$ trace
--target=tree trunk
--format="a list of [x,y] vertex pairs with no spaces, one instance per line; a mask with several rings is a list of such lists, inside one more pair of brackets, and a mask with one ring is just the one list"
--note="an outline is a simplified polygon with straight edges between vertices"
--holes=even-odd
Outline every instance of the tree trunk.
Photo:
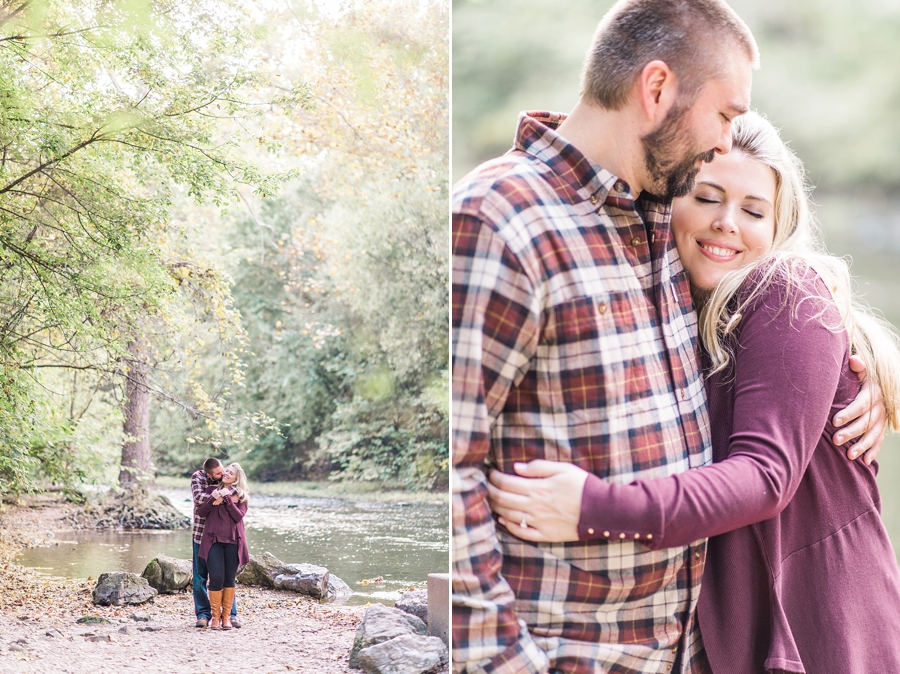
[[122,451],[119,483],[122,488],[133,488],[136,484],[152,482],[152,476],[150,472],[151,456],[149,437],[149,400],[147,350],[145,341],[139,337],[127,344],[128,356],[126,363],[129,368],[126,381],[126,397],[124,409],[124,432],[126,436]]

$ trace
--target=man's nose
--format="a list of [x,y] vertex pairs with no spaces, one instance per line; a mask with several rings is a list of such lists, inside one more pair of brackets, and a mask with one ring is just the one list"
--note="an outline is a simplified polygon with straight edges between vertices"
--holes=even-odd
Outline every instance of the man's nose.
[[728,122],[723,125],[723,130],[715,149],[715,153],[722,155],[729,153],[732,146],[731,122]]

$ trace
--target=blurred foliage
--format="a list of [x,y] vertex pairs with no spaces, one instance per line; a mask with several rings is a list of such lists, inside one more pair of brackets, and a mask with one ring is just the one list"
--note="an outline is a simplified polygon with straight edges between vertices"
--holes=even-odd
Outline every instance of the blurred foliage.
[[[267,55],[288,82],[301,74],[313,94],[314,106],[272,116],[264,126],[282,146],[284,161],[302,176],[276,199],[246,200],[246,216],[233,215],[222,227],[235,302],[249,336],[246,381],[238,402],[248,409],[262,409],[281,426],[259,440],[220,448],[260,479],[294,479],[326,474],[335,479],[365,480],[409,488],[439,488],[446,485],[448,460],[447,415],[448,312],[447,245],[448,50],[447,7],[440,2],[397,1],[357,3],[353,10],[331,18],[304,14],[303,33],[268,42]],[[203,443],[185,455],[172,419],[157,420],[160,463],[168,471],[188,471],[202,459]],[[290,51],[303,50],[303,60],[290,59]]]
[[[221,270],[192,254],[188,239],[169,215],[173,197],[179,191],[191,198],[225,204],[237,183],[247,185],[261,194],[271,194],[278,182],[239,154],[236,142],[216,137],[220,119],[255,114],[255,95],[265,84],[264,73],[244,67],[252,62],[252,45],[263,31],[249,7],[238,2],[191,0],[176,5],[146,0],[107,1],[7,0],[0,2],[0,357],[4,384],[0,397],[0,492],[30,489],[37,477],[65,484],[93,477],[111,458],[91,445],[96,438],[121,442],[121,418],[115,418],[128,368],[123,356],[127,343],[138,336],[150,343],[156,372],[177,371],[193,366],[185,351],[175,354],[173,343],[197,330],[215,333],[231,380],[239,382],[241,365],[235,351],[243,338]],[[213,394],[197,385],[173,389],[156,380],[152,392],[176,402],[214,427],[226,419],[222,392]],[[278,92],[264,100],[273,105],[304,105],[305,90]]]
[[417,488],[446,484],[446,371],[447,366],[446,233],[448,118],[448,7],[439,0],[353,1],[147,0],[0,0],[0,442],[0,494],[30,489],[39,483],[72,484],[115,480],[123,442],[122,411],[128,340],[140,335],[150,360],[151,436],[156,469],[183,474],[211,455],[242,459],[256,476],[268,479],[311,474],[384,481]]

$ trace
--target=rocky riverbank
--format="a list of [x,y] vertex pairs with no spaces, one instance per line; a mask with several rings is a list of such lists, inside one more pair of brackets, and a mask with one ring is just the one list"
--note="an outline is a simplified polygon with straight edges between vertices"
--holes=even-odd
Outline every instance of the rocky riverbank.
[[[43,496],[0,510],[0,673],[31,674],[99,674],[125,672],[164,674],[307,672],[318,674],[351,674],[347,659],[365,607],[325,606],[310,598],[286,591],[239,587],[237,593],[243,628],[226,632],[195,629],[191,594],[163,595],[140,607],[99,607],[90,600],[96,580],[78,581],[50,577],[12,563],[16,553],[28,545],[54,544],[51,534],[65,528],[63,521],[75,515],[74,507]],[[96,616],[108,622],[77,623],[86,616]]]

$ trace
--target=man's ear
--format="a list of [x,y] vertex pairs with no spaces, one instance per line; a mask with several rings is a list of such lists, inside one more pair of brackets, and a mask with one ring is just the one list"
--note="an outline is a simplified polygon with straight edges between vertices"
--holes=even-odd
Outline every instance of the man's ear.
[[641,71],[637,83],[637,92],[642,111],[650,125],[655,129],[664,120],[677,99],[678,87],[676,76],[669,66],[663,60],[654,60],[647,63]]

